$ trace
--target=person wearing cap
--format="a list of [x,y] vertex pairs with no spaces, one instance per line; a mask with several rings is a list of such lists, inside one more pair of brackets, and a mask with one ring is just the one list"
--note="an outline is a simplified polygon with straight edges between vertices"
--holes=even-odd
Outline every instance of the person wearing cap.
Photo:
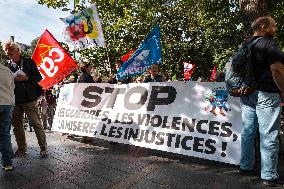
[[81,73],[78,79],[78,83],[94,83],[93,76],[92,78],[91,72],[93,67],[92,64],[88,63],[84,64],[83,64],[80,69],[81,71]]

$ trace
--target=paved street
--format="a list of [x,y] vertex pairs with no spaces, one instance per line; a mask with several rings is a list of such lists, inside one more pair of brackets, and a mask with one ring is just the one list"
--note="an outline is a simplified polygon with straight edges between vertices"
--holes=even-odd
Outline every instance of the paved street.
[[[24,158],[20,158],[14,159],[14,171],[8,172],[0,171],[0,189],[9,189],[20,188],[24,189],[33,188],[42,188],[40,189],[55,188],[92,188],[96,189],[105,188],[111,189],[118,188],[144,189],[153,188],[173,188],[177,189],[182,188],[186,189],[213,188],[217,189],[264,188],[260,183],[258,175],[248,176],[240,176],[235,172],[236,166],[178,155],[121,144],[112,145],[107,141],[97,139],[91,144],[84,144],[80,142],[81,138],[69,139],[57,133],[47,133],[49,149],[49,156],[45,159],[39,158],[39,151],[34,132],[26,132],[28,144],[28,155]],[[280,173],[283,179],[284,171],[283,162],[280,162]],[[16,147],[13,136],[13,146],[15,150]]]

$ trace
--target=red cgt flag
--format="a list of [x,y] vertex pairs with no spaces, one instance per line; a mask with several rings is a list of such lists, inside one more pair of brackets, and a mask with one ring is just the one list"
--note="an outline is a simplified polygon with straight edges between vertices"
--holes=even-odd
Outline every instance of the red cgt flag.
[[68,75],[77,68],[77,64],[73,60],[71,57],[60,45],[48,30],[47,29],[41,36],[38,42],[34,52],[32,58],[35,62],[43,78],[39,83],[43,89],[47,89],[53,86],[64,79]]

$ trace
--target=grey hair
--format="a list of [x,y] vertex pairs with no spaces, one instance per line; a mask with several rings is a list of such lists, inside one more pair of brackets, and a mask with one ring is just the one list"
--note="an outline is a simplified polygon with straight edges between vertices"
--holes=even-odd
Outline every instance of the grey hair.
[[8,47],[12,48],[12,49],[16,50],[21,53],[21,48],[19,44],[13,41],[9,40],[8,41],[3,43],[3,50],[6,51]]

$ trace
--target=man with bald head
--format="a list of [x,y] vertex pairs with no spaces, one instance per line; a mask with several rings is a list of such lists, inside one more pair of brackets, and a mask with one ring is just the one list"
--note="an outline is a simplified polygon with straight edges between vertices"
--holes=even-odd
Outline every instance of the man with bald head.
[[[278,137],[280,126],[280,114],[281,110],[280,103],[281,102],[280,95],[284,93],[284,54],[278,47],[273,39],[276,34],[276,24],[274,19],[270,17],[260,17],[252,24],[253,36],[247,41],[250,43],[256,39],[260,38],[252,48],[251,47],[252,69],[255,83],[258,83],[255,87],[256,91],[251,94],[241,97],[242,120],[244,130],[241,137],[241,155],[240,168],[239,172],[243,174],[249,173],[253,170],[254,160],[254,140],[257,128],[259,128],[260,138],[261,166],[261,177],[265,186],[277,186],[279,176],[277,171],[278,159],[278,150],[279,148]],[[245,93],[246,88],[241,88],[240,91]]]

